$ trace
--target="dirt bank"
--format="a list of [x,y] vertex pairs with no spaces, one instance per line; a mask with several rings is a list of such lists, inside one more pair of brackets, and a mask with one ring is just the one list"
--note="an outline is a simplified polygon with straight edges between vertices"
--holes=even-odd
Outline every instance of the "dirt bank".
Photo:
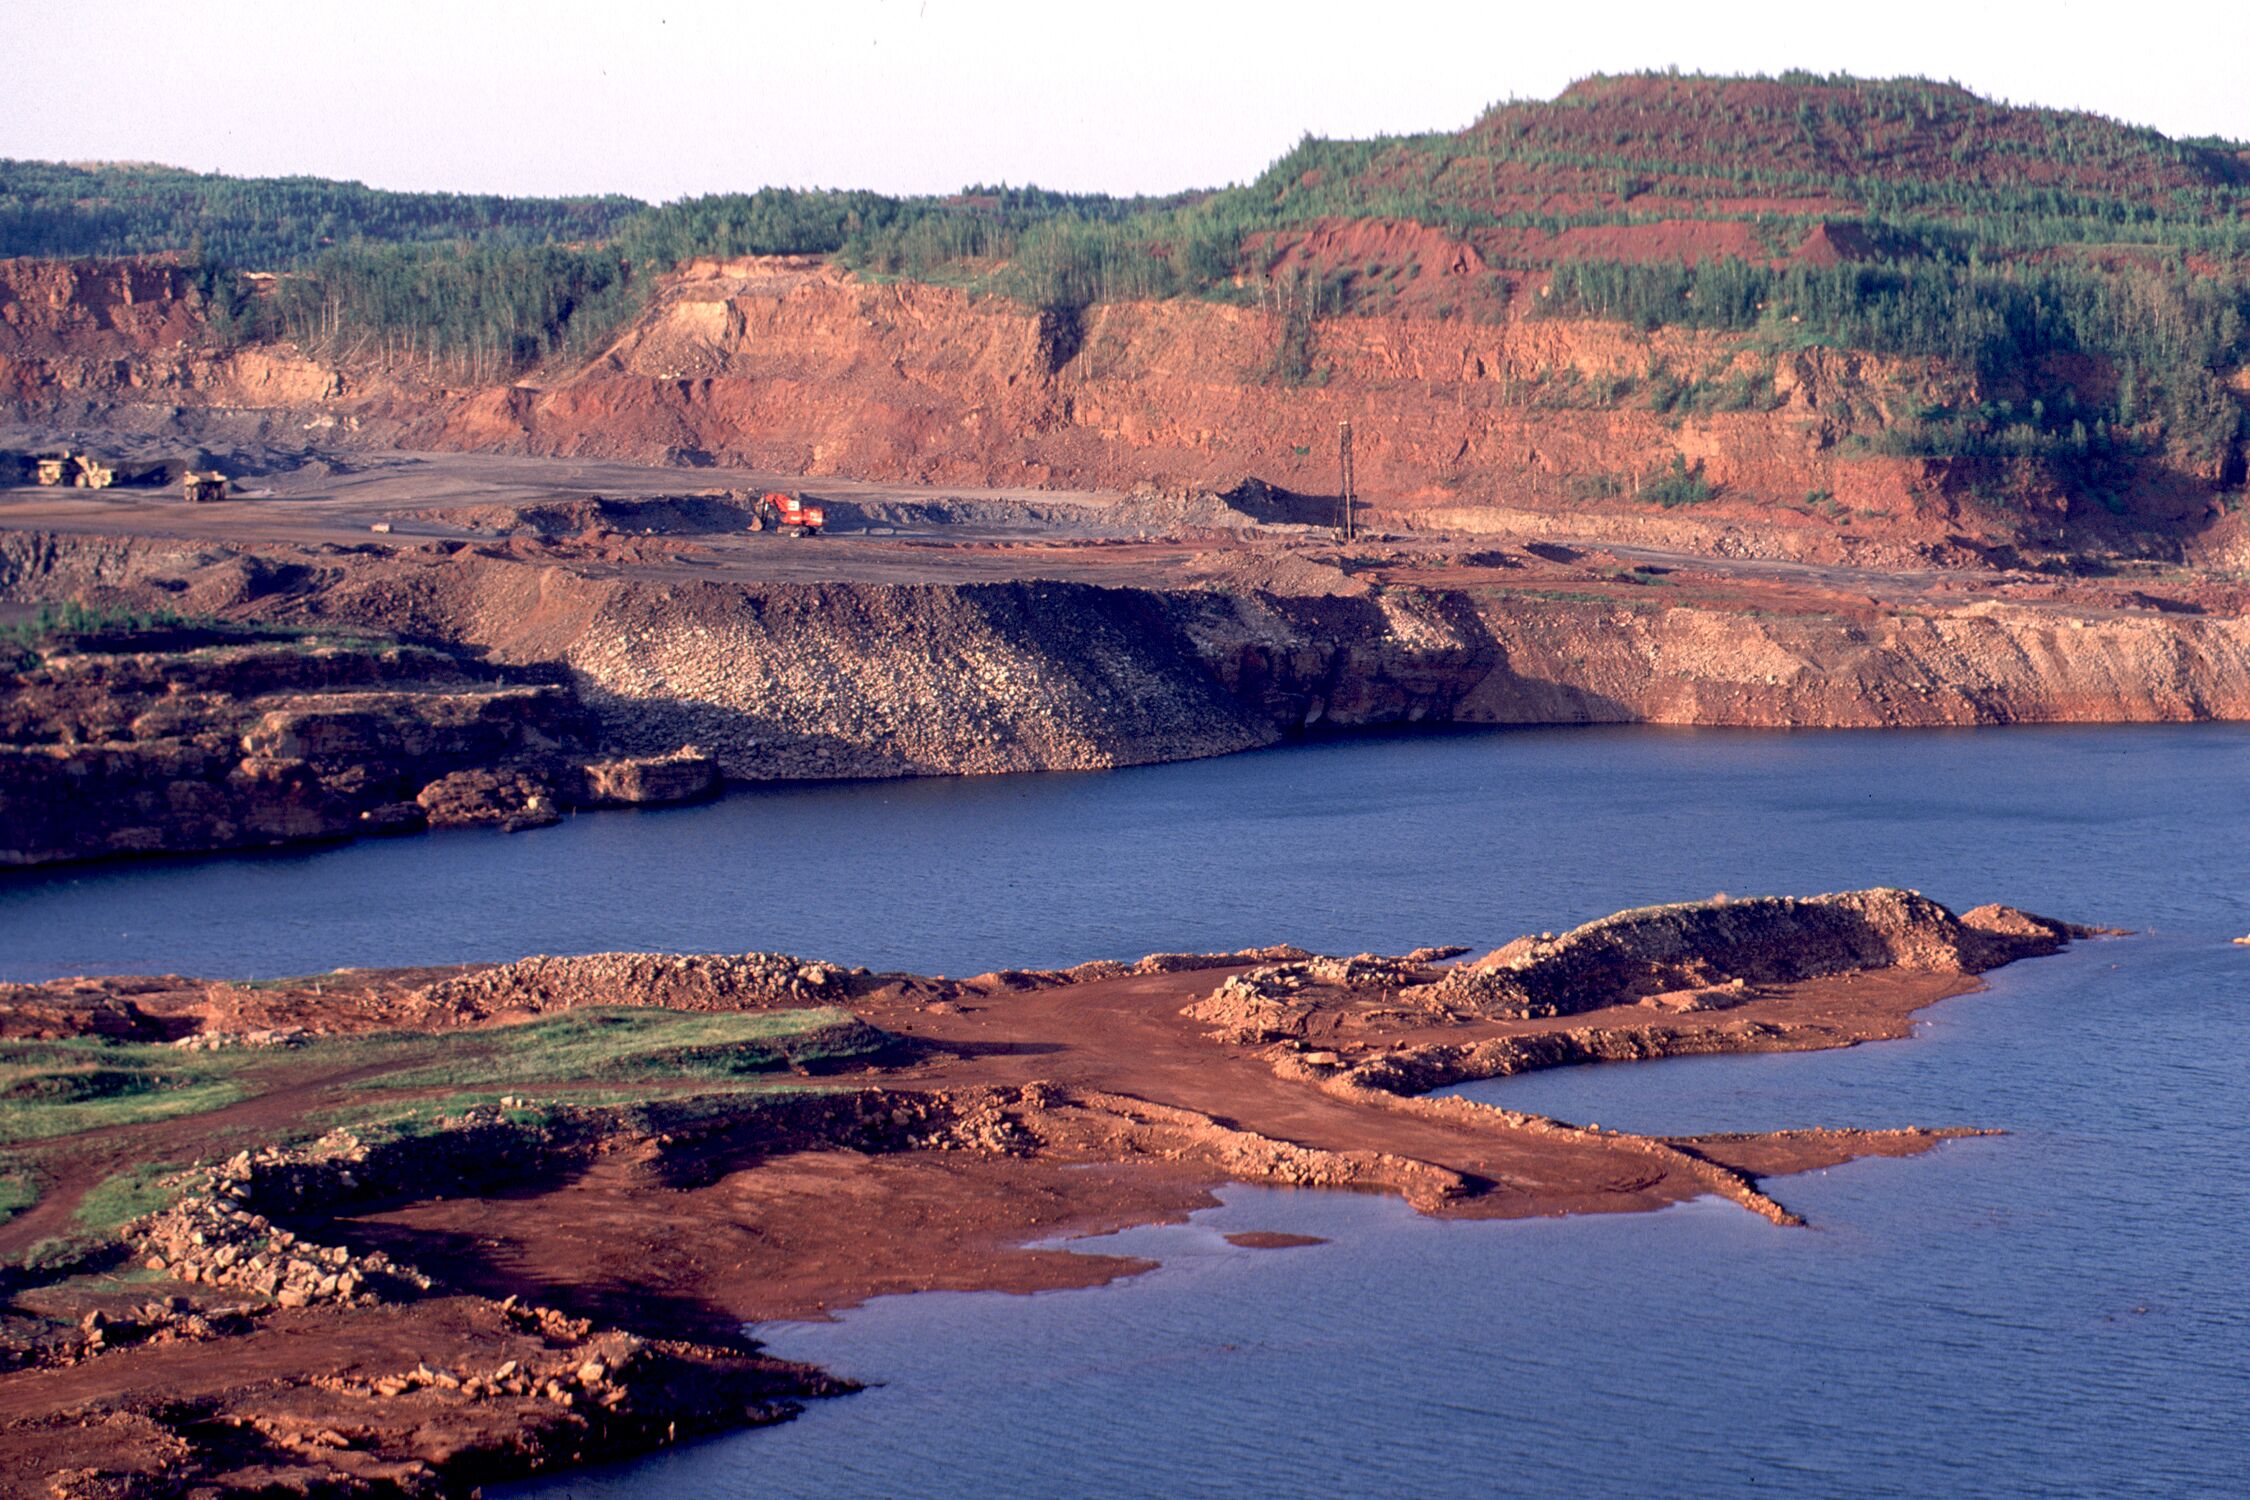
[[75,600],[430,640],[498,666],[556,671],[594,716],[604,754],[648,756],[697,745],[735,780],[1087,769],[1240,751],[1310,732],[1415,724],[1663,723],[1771,727],[1871,727],[2073,722],[2172,722],[2250,717],[2250,640],[2239,583],[2172,571],[2126,581],[2035,575],[1876,574],[1799,565],[1656,563],[1627,548],[1301,542],[1027,545],[840,537],[802,545],[748,536],[510,537],[343,544],[0,531],[0,602]]
[[[733,465],[822,478],[1123,491],[1147,484],[1224,489],[1249,476],[1321,496],[1334,493],[1336,423],[1352,421],[1362,490],[1384,524],[1481,528],[1507,513],[1566,518],[1581,531],[1661,533],[1693,551],[1749,545],[1768,555],[1840,561],[1870,547],[1962,562],[1984,547],[2175,556],[2225,517],[2219,484],[2151,462],[2100,504],[2022,461],[1887,456],[1877,441],[1915,412],[1988,399],[1973,375],[1938,364],[1828,348],[1775,351],[1754,337],[1496,314],[1441,302],[1320,320],[1302,354],[1317,377],[1291,383],[1273,373],[1286,321],[1272,309],[1195,300],[1106,303],[1084,310],[1065,355],[1035,308],[950,287],[862,279],[812,259],[697,262],[662,280],[646,310],[594,359],[501,385],[469,388],[414,362],[318,359],[289,344],[230,345],[209,330],[193,281],[176,267],[136,262],[0,262],[0,401],[14,417],[59,431],[104,427],[183,439],[502,452],[699,467]],[[1659,505],[1659,480],[1673,471],[1699,476],[1693,504]],[[1684,405],[1651,392],[1702,392]]]
[[23,622],[0,656],[0,864],[28,865],[115,855],[242,848],[483,823],[519,828],[556,821],[565,809],[681,800],[711,791],[717,776],[709,760],[693,753],[619,759],[594,748],[594,725],[568,685],[484,666],[457,652],[337,631],[174,623],[163,617],[104,616],[82,610]]
[[[2058,948],[2079,930],[1995,906],[1958,917],[1906,892],[1652,908],[1447,968],[1453,948],[1333,959],[1280,949],[941,980],[770,955],[605,955],[437,970],[355,971],[250,985],[175,978],[79,980],[0,988],[0,1030],[12,1038],[10,1098],[49,1101],[5,1117],[23,1209],[0,1227],[0,1249],[19,1258],[0,1332],[0,1475],[62,1497],[268,1486],[291,1492],[457,1494],[484,1480],[620,1454],[791,1411],[790,1401],[843,1389],[816,1371],[765,1360],[737,1332],[745,1320],[816,1316],[876,1294],[924,1288],[1081,1286],[1140,1269],[1136,1262],[1021,1249],[1023,1242],[1181,1215],[1226,1180],[1396,1193],[1422,1212],[1472,1218],[1644,1210],[1715,1192],[1783,1225],[1797,1221],[1759,1179],[1863,1156],[1922,1152],[1958,1130],[1806,1130],[1759,1136],[1645,1137],[1413,1093],[1433,1082],[1601,1057],[1818,1048],[1905,1034],[1913,1010],[1973,986],[1976,970]],[[1533,974],[1569,990],[1568,1015],[1532,1015]],[[1244,1253],[1303,1241],[1249,1231]]]

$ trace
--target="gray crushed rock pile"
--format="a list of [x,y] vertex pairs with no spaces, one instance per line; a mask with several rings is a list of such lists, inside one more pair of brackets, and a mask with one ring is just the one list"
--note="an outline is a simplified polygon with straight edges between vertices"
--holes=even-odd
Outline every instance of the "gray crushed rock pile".
[[1462,950],[1432,947],[1401,956],[1363,954],[1346,957],[1304,955],[1228,977],[1211,995],[1182,1009],[1181,1014],[1208,1027],[1212,1039],[1243,1046],[1305,1036],[1312,1019],[1340,996],[1391,994],[1428,985],[1431,965]]

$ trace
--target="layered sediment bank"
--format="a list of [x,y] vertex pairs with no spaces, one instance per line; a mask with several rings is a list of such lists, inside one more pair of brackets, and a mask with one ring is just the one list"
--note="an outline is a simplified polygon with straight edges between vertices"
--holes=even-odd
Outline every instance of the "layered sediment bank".
[[[127,641],[24,660],[8,762],[29,777],[58,744],[152,787],[128,830],[14,832],[15,855],[206,847],[457,818],[441,777],[467,770],[461,814],[532,823],[564,806],[694,794],[710,781],[695,764],[588,776],[588,761],[676,756],[690,746],[727,779],[861,778],[1111,767],[1241,751],[1309,733],[1426,724],[1646,723],[1778,727],[1888,727],[2070,722],[2169,722],[2250,717],[2250,627],[2236,610],[2093,584],[1877,601],[1834,578],[1784,583],[1626,568],[1562,548],[1179,550],[1154,560],[1096,546],[1038,550],[820,541],[787,553],[746,552],[688,537],[440,540],[348,546],[0,532],[0,601],[170,611],[267,628],[357,633],[373,643],[350,659],[359,694],[271,702],[219,680],[220,661],[161,661]],[[173,779],[227,786],[219,806],[158,807],[162,760],[196,735],[249,745],[266,725],[315,718],[339,764],[359,767],[368,790],[345,797],[319,768],[260,781],[242,766],[317,761],[252,746]],[[193,723],[126,712],[156,689],[207,696],[212,710]],[[76,700],[106,689],[118,704],[75,725]]]
[[[744,1321],[821,1315],[869,1296],[921,1288],[1079,1286],[1134,1272],[1140,1263],[1021,1246],[1181,1214],[1226,1181],[1393,1192],[1424,1213],[1470,1218],[1645,1210],[1714,1192],[1783,1225],[1798,1222],[1762,1179],[1872,1154],[1911,1155],[1963,1131],[1951,1128],[1655,1138],[1419,1094],[1435,1083],[1589,1059],[1831,1047],[1906,1033],[1915,1009],[1973,986],[1979,970],[2058,949],[2083,930],[1997,906],[1956,915],[1909,891],[1646,908],[1454,964],[1458,948],[1337,958],[1278,948],[938,980],[781,956],[609,954],[437,969],[352,971],[251,984],[159,977],[0,986],[19,1110],[8,1118],[25,1206],[0,1228],[14,1298],[0,1325],[0,1474],[58,1496],[265,1486],[336,1494],[463,1493],[476,1482],[624,1453],[790,1412],[790,1402],[847,1388],[817,1371],[764,1359],[738,1332]],[[1236,1243],[1278,1247],[1298,1240],[1252,1230]],[[240,1150],[244,1136],[304,1143]]]
[[[959,288],[856,276],[802,256],[696,261],[664,277],[640,315],[592,358],[464,388],[460,370],[404,358],[322,355],[288,342],[236,344],[214,329],[192,274],[166,261],[0,261],[0,405],[58,431],[106,428],[215,441],[498,452],[922,483],[1123,490],[1144,483],[1227,486],[1249,476],[1310,492],[1330,489],[1336,423],[1355,423],[1360,478],[1388,524],[1489,530],[1543,518],[1663,545],[1750,547],[1767,557],[1969,559],[1988,548],[2178,556],[2188,550],[2240,551],[2243,531],[2223,497],[2242,485],[2235,455],[2200,473],[2136,451],[2122,516],[2033,463],[1961,453],[1914,454],[1917,411],[1974,406],[1992,393],[1973,371],[1935,359],[1820,346],[1777,353],[1754,336],[1578,319],[1472,316],[1449,299],[1324,320],[1300,351],[1318,380],[1274,378],[1287,325],[1279,310],[1188,299],[1104,302],[1067,316]],[[1312,234],[1356,274],[1367,256],[1482,264],[1439,231],[1379,223]],[[1701,479],[1705,499],[1674,509],[1640,499],[1675,462]],[[2104,388],[2120,374],[2097,359],[2075,368],[2086,389]],[[1705,390],[1699,403],[1650,399],[1686,379]]]

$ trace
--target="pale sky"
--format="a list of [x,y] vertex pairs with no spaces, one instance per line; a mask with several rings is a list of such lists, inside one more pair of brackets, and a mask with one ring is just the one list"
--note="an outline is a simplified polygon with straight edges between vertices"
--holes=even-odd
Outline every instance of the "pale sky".
[[0,91],[0,157],[146,160],[244,175],[313,174],[396,188],[524,193],[623,192],[651,200],[780,184],[944,193],[978,180],[1133,193],[1219,185],[1252,177],[1307,131],[1334,137],[1463,126],[1498,98],[1552,95],[1580,75],[1667,66],[1727,72],[1825,71],[1953,77],[1988,96],[2096,111],[2179,135],[2250,137],[2250,0],[1822,3],[1418,3],[1414,0],[1229,4],[1219,0],[807,0],[733,5],[682,0],[337,3],[333,0],[0,0],[0,33],[14,62]]

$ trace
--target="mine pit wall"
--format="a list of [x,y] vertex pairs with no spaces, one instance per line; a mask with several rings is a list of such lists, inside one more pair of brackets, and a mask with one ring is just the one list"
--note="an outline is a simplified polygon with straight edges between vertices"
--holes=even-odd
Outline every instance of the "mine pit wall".
[[1513,725],[1641,722],[1759,727],[1893,727],[2058,722],[2170,722],[2250,719],[2250,622],[2203,615],[2084,616],[1985,603],[1943,613],[1866,617],[1754,614],[1402,588],[1354,598],[1192,588],[1113,588],[1061,582],[943,585],[678,583],[583,576],[567,568],[473,550],[258,558],[213,545],[0,533],[0,599],[80,599],[364,627],[472,647],[505,664],[556,663],[566,668],[615,753],[658,754],[693,743],[734,779],[845,778],[1099,768],[1232,753],[1302,734],[1427,723]]
[[[1352,420],[1360,486],[1384,525],[1478,526],[1496,509],[1561,518],[1582,531],[1591,516],[1612,516],[1659,544],[1839,558],[1885,547],[1946,551],[1956,539],[2039,548],[2060,544],[2072,504],[2054,494],[2018,495],[1999,506],[1975,498],[2000,477],[1970,465],[1866,454],[1847,440],[1886,429],[1900,407],[1967,397],[1964,381],[1934,364],[1813,348],[1768,358],[1718,334],[1571,321],[1418,316],[1329,318],[1310,351],[1317,378],[1293,385],[1272,376],[1280,325],[1273,312],[1193,300],[1100,304],[1081,314],[1076,342],[1056,343],[1035,308],[942,286],[867,283],[814,260],[702,262],[663,282],[648,309],[602,354],[577,369],[545,368],[521,383],[464,388],[447,369],[371,356],[330,360],[289,344],[224,346],[204,327],[200,299],[184,272],[140,263],[0,261],[0,401],[23,422],[235,441],[509,452],[654,463],[715,463],[818,476],[942,484],[1124,489],[1143,484],[1221,488],[1247,475],[1317,496],[1334,489],[1336,423]],[[1664,414],[1610,387],[1660,376],[1718,381],[1771,374],[1771,409]],[[1714,502],[1663,511],[1632,496],[1676,455],[1720,488]],[[2190,485],[2158,525],[2200,524],[2209,489]]]
[[2062,722],[2163,722],[2250,718],[2250,625],[2234,620],[2170,617],[2083,621],[2008,610],[1858,622],[1524,600],[1489,602],[1441,592],[1351,600],[1062,584],[673,586],[578,583],[607,593],[572,636],[549,645],[526,638],[521,617],[479,610],[459,623],[459,638],[512,660],[560,657],[625,754],[698,744],[734,779],[885,776],[1095,768],[1193,758],[1264,746],[1298,734],[1426,723],[1513,725],[1638,722],[1766,727],[1880,727]]
[[734,777],[855,776],[1094,768],[1229,753],[1301,734],[1416,724],[1668,723],[1760,727],[1880,727],[2062,722],[2156,722],[2250,718],[2250,625],[2214,619],[2059,620],[2025,610],[1857,622],[1519,600],[1496,604],[1442,591],[1350,600],[1044,584],[957,588],[852,586],[673,589],[667,601],[627,588],[564,651],[588,698],[626,736],[653,731],[652,744],[698,743]]
[[[523,611],[475,588],[461,614],[439,626],[509,661],[560,659],[614,744],[695,745],[734,779],[873,777],[1097,768],[1194,758],[1271,744],[1280,733],[1237,701],[1208,670],[1181,623],[1215,601],[1151,591],[1036,582],[962,586],[842,584],[739,586],[592,581],[546,574],[537,578],[538,606]],[[511,568],[510,584],[524,586],[538,570]]]
[[[1896,503],[1919,466],[1840,461],[1837,439],[1889,417],[1884,401],[1945,391],[1946,372],[1926,363],[1820,351],[1791,354],[1774,366],[1776,411],[1716,412],[1688,422],[1570,392],[1661,370],[1699,375],[1763,365],[1724,337],[1554,320],[1486,322],[1462,318],[1354,317],[1322,320],[1309,353],[1317,378],[1294,386],[1272,377],[1280,324],[1272,312],[1192,300],[1088,307],[1065,359],[1032,307],[940,286],[867,283],[814,261],[701,262],[667,282],[645,314],[596,362],[542,386],[490,391],[462,404],[416,435],[438,447],[508,447],[563,456],[643,457],[666,448],[784,472],[943,482],[1113,487],[1255,474],[1290,488],[1327,491],[1334,483],[1336,421],[1355,420],[1360,478],[1370,494],[1415,500],[1490,499],[1496,482],[1516,497],[1564,501],[1570,476],[1609,476],[1629,487],[1635,471],[1661,469],[1675,450],[1719,482],[1791,499],[1824,488],[1845,506]],[[1533,407],[1529,392],[1541,380],[1571,387]]]

